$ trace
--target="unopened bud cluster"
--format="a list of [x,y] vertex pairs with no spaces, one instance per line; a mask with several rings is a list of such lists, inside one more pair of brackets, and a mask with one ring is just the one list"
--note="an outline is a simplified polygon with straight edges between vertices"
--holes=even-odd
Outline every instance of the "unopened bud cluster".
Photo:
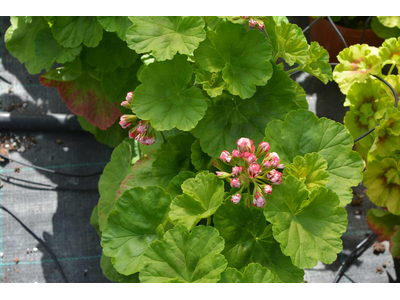
[[[261,21],[258,21],[251,18],[249,21],[249,25],[250,27],[254,27],[259,29],[261,31],[265,28],[265,24]],[[248,16],[243,16],[240,18],[244,19],[248,19],[250,17]]]
[[[149,121],[139,120],[136,115],[124,115],[120,117],[120,123],[119,121],[120,126],[124,129],[130,128],[129,133],[129,138],[134,139],[144,145],[150,145],[155,143],[155,137],[154,130],[152,129]],[[133,96],[133,92],[128,92],[125,100],[120,105],[128,109],[131,109],[131,103]]]
[[[248,196],[245,205],[252,205],[262,208],[265,204],[267,195],[272,195],[272,185],[279,185],[282,180],[282,173],[276,169],[283,169],[284,165],[280,163],[280,159],[277,153],[274,152],[268,153],[270,147],[268,142],[261,142],[256,151],[252,140],[245,138],[240,138],[237,142],[238,149],[233,150],[231,155],[227,150],[222,151],[219,159],[226,164],[232,167],[232,172],[216,172],[221,179],[229,180],[231,187],[240,189],[236,194],[232,196],[231,201],[235,204],[239,203],[242,197],[242,193],[247,192]],[[260,165],[257,162],[264,156]]]

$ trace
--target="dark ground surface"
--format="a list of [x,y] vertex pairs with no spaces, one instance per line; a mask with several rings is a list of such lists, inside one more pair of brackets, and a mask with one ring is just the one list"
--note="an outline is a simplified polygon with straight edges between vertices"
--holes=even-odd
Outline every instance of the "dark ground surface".
[[[89,224],[90,215],[99,198],[97,190],[98,176],[89,178],[72,178],[49,174],[21,166],[19,174],[14,172],[17,163],[0,164],[0,176],[11,176],[15,178],[87,191],[52,191],[41,189],[20,181],[4,182],[4,187],[0,191],[0,202],[17,216],[32,230],[48,244],[59,260],[70,282],[108,282],[101,272],[100,263],[101,249],[96,231]],[[12,158],[37,165],[56,168],[65,172],[82,174],[92,173],[103,169],[104,165],[109,161],[112,149],[97,142],[91,134],[64,132],[28,132],[12,131],[20,137],[29,135],[36,140],[36,146],[23,152],[12,152]],[[4,252],[4,257],[0,259],[0,282],[62,282],[62,277],[45,249],[6,213],[0,210],[0,252]],[[4,34],[9,25],[9,18],[0,16],[0,75],[11,81],[12,86],[0,81],[0,110],[6,110],[18,103],[26,103],[22,106],[14,109],[11,113],[37,114],[54,113],[70,113],[59,97],[56,89],[40,86],[38,75],[29,75],[21,64],[9,54],[4,45]],[[371,207],[376,207],[364,196],[361,206],[347,206],[349,225],[342,239],[344,247],[336,262],[328,266],[320,263],[313,270],[306,270],[305,280],[309,282],[332,282],[340,265],[350,253],[370,232],[366,222],[366,214]],[[334,81],[325,86],[318,80],[306,74],[300,74],[294,77],[306,91],[311,110],[321,117],[327,117],[341,123],[346,110],[343,106],[344,98]],[[388,282],[386,271],[394,275],[393,262],[386,242],[386,252],[377,256],[370,247],[346,273],[340,282]],[[308,25],[308,17],[297,17],[290,20],[303,28]],[[386,261],[387,267],[382,275],[374,271]],[[356,189],[359,195],[363,195],[364,188],[360,187]],[[27,254],[27,250],[36,247],[38,251]],[[5,134],[5,130],[0,128],[0,133]],[[59,139],[63,144],[55,143]],[[19,263],[13,261],[18,257]]]

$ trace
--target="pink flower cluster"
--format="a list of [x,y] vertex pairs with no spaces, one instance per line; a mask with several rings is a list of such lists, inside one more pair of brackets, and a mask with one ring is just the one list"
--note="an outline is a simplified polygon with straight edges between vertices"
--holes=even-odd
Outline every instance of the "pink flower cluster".
[[[129,138],[134,139],[144,145],[149,145],[154,144],[155,140],[154,130],[152,129],[149,121],[139,120],[136,115],[124,115],[120,117],[120,121],[119,123],[122,128],[125,129],[132,127],[129,131]],[[128,92],[125,100],[120,105],[128,109],[131,109],[131,103],[133,96],[133,92]]]
[[[261,21],[258,21],[251,18],[249,21],[249,26],[252,27],[256,27],[261,31],[265,28],[265,24]],[[240,18],[244,19],[248,19],[250,17],[248,16],[243,16]]]
[[[219,177],[223,179],[229,180],[232,188],[240,188],[239,192],[232,196],[231,201],[235,204],[239,203],[242,197],[241,193],[247,190],[248,198],[246,201],[246,205],[252,204],[260,208],[264,206],[266,202],[266,196],[272,194],[272,185],[279,185],[282,180],[282,173],[275,169],[283,169],[284,165],[280,163],[280,159],[277,153],[274,152],[268,153],[270,146],[268,142],[261,142],[256,151],[252,140],[245,138],[240,138],[237,142],[238,149],[233,150],[231,155],[227,150],[222,151],[219,159],[226,164],[232,166],[232,172],[216,172]],[[260,164],[256,163],[265,155]]]

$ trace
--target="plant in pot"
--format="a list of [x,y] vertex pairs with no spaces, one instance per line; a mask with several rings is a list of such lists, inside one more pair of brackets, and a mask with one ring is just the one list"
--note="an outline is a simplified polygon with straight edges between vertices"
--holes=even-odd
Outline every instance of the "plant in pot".
[[[328,17],[332,20],[325,18],[318,19],[317,23],[310,28],[310,41],[316,41],[328,51],[332,62],[338,62],[336,58],[340,51],[345,47],[343,43],[330,22],[334,23],[348,45],[360,44],[365,43],[371,46],[380,46],[385,38],[400,37],[400,17],[389,17],[385,16],[371,17],[346,17],[337,16],[333,17]],[[309,17],[310,23],[314,23],[316,17]]]
[[[99,140],[117,146],[99,181],[100,199],[92,214],[91,223],[98,231],[103,249],[101,264],[104,274],[112,281],[131,282],[302,282],[305,268],[312,268],[320,261],[328,264],[333,262],[342,248],[341,236],[346,230],[347,216],[344,206],[352,201],[351,187],[361,182],[363,166],[362,157],[353,150],[353,137],[343,125],[325,118],[319,118],[309,111],[304,91],[289,75],[277,61],[282,59],[290,66],[309,73],[325,83],[333,79],[327,51],[315,41],[309,46],[300,28],[283,17],[192,17],[14,17],[6,36],[7,48],[34,74],[46,69],[40,80],[46,86],[57,87],[63,100],[74,113],[80,115],[83,127],[93,132]],[[139,142],[140,158],[134,158],[132,140]],[[52,69],[54,62],[63,63],[62,67]]]
[[[368,223],[370,227],[379,237],[380,242],[387,239],[390,243],[390,249],[394,258],[398,262],[400,254],[400,202],[400,113],[397,107],[400,94],[400,77],[398,73],[400,65],[400,38],[391,38],[384,41],[379,48],[364,44],[351,46],[341,52],[338,56],[340,64],[335,67],[334,73],[334,79],[338,84],[340,89],[346,96],[345,106],[349,106],[349,110],[344,119],[344,124],[356,140],[355,149],[364,159],[366,167],[363,177],[364,185],[368,188],[367,193],[371,201],[382,208],[378,209],[371,209],[368,213]],[[366,132],[370,133],[357,142],[357,137]],[[384,66],[388,66],[388,72],[383,72]],[[396,273],[400,274],[400,267]]]

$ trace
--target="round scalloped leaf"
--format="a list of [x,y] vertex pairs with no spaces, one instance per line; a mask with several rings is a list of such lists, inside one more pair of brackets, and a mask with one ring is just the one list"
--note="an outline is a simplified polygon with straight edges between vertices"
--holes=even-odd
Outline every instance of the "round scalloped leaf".
[[396,27],[400,29],[400,17],[398,16],[377,16],[377,18],[379,21],[383,26],[391,28]]
[[358,45],[353,45],[341,51],[337,57],[340,63],[340,64],[335,67],[333,74],[333,79],[337,82],[342,93],[347,94],[350,87],[354,82],[362,82],[369,78],[371,74],[380,74],[382,59],[376,55],[373,48],[365,44],[361,45],[357,44]]
[[371,209],[368,211],[367,220],[368,226],[373,230],[376,235],[378,235],[378,240],[381,242],[387,240],[389,242],[395,231],[395,226],[400,224],[400,216],[392,214],[390,212],[377,209]]
[[300,268],[313,268],[320,261],[329,264],[335,261],[338,253],[343,249],[342,245],[341,236],[346,230],[347,222],[347,214],[345,209],[339,206],[340,204],[339,197],[331,190],[321,187],[308,192],[304,183],[292,176],[288,176],[279,186],[275,187],[264,208],[264,214],[267,220],[272,223],[273,234],[275,239],[279,242],[283,253],[290,256],[294,265]]
[[400,160],[396,161],[395,159],[390,157],[391,158],[385,158],[380,161],[376,160],[369,162],[367,165],[366,171],[363,175],[363,179],[364,185],[368,188],[367,193],[368,196],[372,202],[379,206],[386,207],[392,214],[400,215]]
[[200,139],[201,146],[203,151],[212,157],[219,157],[222,151],[226,150],[230,151],[237,147],[236,142],[240,137],[247,137],[253,140],[257,144],[261,142],[264,136],[264,132],[265,128],[270,121],[278,119],[284,119],[287,113],[298,108],[297,104],[293,101],[296,97],[295,90],[296,85],[285,72],[275,69],[272,77],[264,87],[260,87],[252,98],[244,101],[237,97],[233,99],[226,97],[222,97],[215,103],[210,105],[204,117],[192,132],[196,137]]
[[172,197],[173,198],[179,195],[182,195],[183,191],[181,186],[186,180],[191,178],[195,178],[195,174],[192,172],[188,171],[184,171],[182,172],[181,172],[172,179],[168,186],[167,191]]
[[124,41],[126,40],[126,36],[127,30],[132,24],[132,23],[127,16],[98,16],[97,19],[106,31],[111,32],[116,32],[120,39]]
[[111,257],[113,265],[118,272],[124,275],[130,275],[139,272],[143,266],[142,261],[143,254],[146,249],[154,240],[158,239],[157,227],[166,225],[171,198],[162,188],[155,186],[150,186],[145,189],[138,187],[125,191],[117,201],[115,206],[115,210],[109,214],[107,225],[103,231],[101,244],[105,255]]
[[[83,51],[82,56],[83,60],[93,67],[103,72],[110,72],[115,71],[119,67],[126,68],[131,66],[135,62],[139,55],[134,51],[128,48],[125,42],[120,39],[115,33],[104,32],[103,37],[98,46],[94,48],[88,48]],[[135,73],[131,73],[132,77],[135,77]]]
[[260,264],[256,263],[250,263],[244,270],[243,274],[234,268],[228,268],[221,274],[221,278],[220,283],[274,283],[274,276],[268,268],[263,268]]
[[19,62],[24,63],[27,70],[30,74],[37,74],[41,72],[43,68],[42,64],[37,61],[37,57],[35,53],[35,39],[39,32],[43,29],[47,27],[45,20],[41,17],[32,17],[31,23],[25,23],[24,18],[22,17],[14,17],[10,17],[11,25],[7,30],[4,39],[7,50],[15,57],[18,58]]
[[253,96],[256,91],[256,86],[264,86],[271,77],[273,70],[269,61],[272,54],[272,49],[264,35],[258,30],[250,30],[246,32],[246,29],[241,25],[228,22],[222,22],[218,27],[216,32],[210,31],[207,34],[207,38],[194,53],[196,60],[201,66],[205,70],[209,72],[217,72],[222,71],[222,76],[227,85],[228,91],[234,95],[238,95],[243,99]]
[[195,139],[197,140],[192,144],[191,149],[191,159],[192,163],[196,169],[197,171],[207,170],[212,172],[217,171],[213,164],[213,159],[205,153],[203,151],[201,148],[200,141],[199,139]]
[[281,250],[279,244],[274,238],[272,234],[272,225],[265,220],[262,209],[251,207],[245,207],[243,201],[235,205],[230,200],[221,205],[215,214],[213,220],[215,227],[219,230],[220,234],[225,240],[225,247],[223,253],[228,262],[228,266],[237,269],[242,272],[249,263],[258,263],[263,267],[268,268],[274,275],[275,281],[280,282],[303,282],[304,271],[299,269],[293,265],[289,257],[284,255]]
[[132,109],[140,119],[150,120],[152,125],[155,129],[160,131],[169,130],[175,127],[184,131],[188,131],[195,127],[198,121],[202,119],[207,109],[207,103],[199,88],[192,86],[188,89],[188,85],[191,80],[193,71],[185,56],[177,56],[172,60],[161,62],[155,62],[144,68],[141,74],[142,84],[137,87],[134,92],[134,98],[132,101]]
[[391,108],[387,110],[384,118],[376,129],[375,132],[375,140],[370,150],[370,152],[373,156],[377,155],[382,157],[389,156],[396,150],[400,149],[400,113],[397,108]]
[[390,242],[390,252],[391,252],[393,257],[395,258],[399,258],[400,256],[400,226],[395,226],[395,232],[393,236],[391,237]]
[[326,185],[327,189],[332,189],[340,198],[341,205],[345,205],[351,202],[352,196],[350,187],[358,185],[362,177],[361,173],[364,168],[363,160],[356,152],[352,151],[353,143],[352,137],[343,125],[332,120],[324,118],[319,119],[312,112],[304,110],[298,110],[288,114],[284,121],[278,120],[269,123],[266,129],[266,136],[264,140],[270,143],[270,150],[278,153],[282,162],[286,165],[290,164],[297,155],[303,156],[308,153],[317,152],[327,161],[328,165],[327,170],[330,176],[329,181]]
[[309,48],[309,57],[305,66],[302,70],[314,76],[319,79],[325,84],[332,80],[332,68],[329,63],[329,55],[328,51],[321,46],[316,42],[312,42]]
[[308,110],[309,109],[309,105],[307,100],[306,97],[306,93],[299,83],[295,82],[295,89],[296,95],[294,100],[293,100],[299,107],[300,108]]
[[52,23],[51,29],[54,37],[63,47],[69,48],[73,48],[77,47],[83,43],[86,47],[96,47],[99,43],[103,36],[103,29],[95,16],[56,16],[58,17],[53,17],[51,21]]
[[384,65],[389,64],[395,64],[400,65],[400,38],[396,39],[397,38],[392,38],[385,40],[382,45],[379,49],[379,54],[383,62],[382,64]]
[[278,38],[279,52],[274,56],[275,61],[278,56],[283,58],[290,67],[296,63],[303,65],[308,63],[307,62],[310,57],[309,48],[306,37],[304,35],[300,27],[295,24],[292,24],[284,22],[280,22],[276,27],[276,33]]
[[140,17],[129,17],[133,24],[127,31],[126,35],[128,46],[132,49],[139,53],[144,53],[152,51],[154,58],[158,61],[171,60],[177,52],[190,56],[193,52],[206,37],[206,33],[204,29],[205,24],[202,18],[197,16],[180,17],[174,16],[142,16]]
[[106,165],[99,181],[99,189],[100,197],[98,206],[99,224],[100,231],[103,231],[106,225],[109,213],[114,210],[117,191],[119,190],[121,183],[125,178],[130,167],[132,152],[131,145],[126,140],[113,150],[110,162]]
[[210,97],[214,98],[222,94],[224,89],[227,89],[226,82],[223,80],[221,72],[213,72],[215,73],[208,72],[200,68],[199,68],[196,73],[196,83],[198,84],[202,84],[203,90],[205,90]]
[[42,85],[50,87],[57,87],[61,98],[71,112],[79,116],[85,116],[88,121],[102,130],[104,130],[113,125],[117,118],[121,115],[118,104],[107,100],[101,86],[101,82],[86,73],[83,74],[74,80],[68,81],[57,81],[47,77],[47,73],[39,77]]
[[392,37],[396,37],[400,36],[400,29],[396,27],[391,28],[387,27],[386,27],[381,23],[379,21],[377,17],[374,17],[372,18],[371,27],[375,34],[384,39],[387,39]]
[[215,175],[207,172],[201,172],[194,178],[187,179],[181,186],[184,194],[174,198],[171,204],[171,209],[169,215],[171,222],[175,224],[183,224],[190,230],[202,219],[207,218],[214,214],[220,205],[221,205],[224,198],[224,182]]
[[[400,75],[390,75],[385,77],[385,80],[392,86],[396,93],[399,99],[400,97]],[[384,93],[389,96],[390,101],[388,102],[391,103],[387,105],[390,107],[393,107],[395,103],[395,99],[393,93],[389,87],[385,84],[382,83],[381,86],[381,92]]]
[[285,166],[283,174],[286,176],[291,175],[303,182],[308,190],[310,191],[315,188],[320,187],[325,187],[326,183],[329,182],[329,174],[326,170],[328,165],[326,160],[318,153],[308,153],[304,156],[298,156],[293,159],[293,163]]
[[149,283],[166,282],[170,281],[177,282],[206,283],[214,283],[220,281],[220,274],[225,270],[227,263],[223,255],[220,254],[224,247],[224,240],[219,235],[218,230],[212,227],[197,226],[190,233],[185,226],[179,225],[165,233],[163,240],[152,243],[145,252],[143,259],[143,267],[139,275],[140,281]]
[[152,166],[153,177],[159,183],[157,184],[166,189],[173,178],[177,175],[182,171],[194,171],[194,168],[191,162],[191,150],[190,152],[191,146],[195,139],[191,134],[182,134],[184,133],[170,137],[164,149],[160,151],[157,157]]

